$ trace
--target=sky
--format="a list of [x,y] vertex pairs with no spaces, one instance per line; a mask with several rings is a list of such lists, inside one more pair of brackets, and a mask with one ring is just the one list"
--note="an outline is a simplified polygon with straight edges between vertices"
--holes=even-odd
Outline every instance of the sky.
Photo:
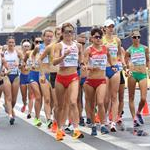
[[[51,13],[63,0],[13,0],[14,2],[14,23],[15,27],[17,27],[24,24],[28,22],[34,18],[38,16],[44,17],[45,15],[45,17]],[[2,11],[0,10],[0,29],[1,27],[2,13],[1,13]],[[0,0],[0,8],[1,10],[1,5],[3,0]]]

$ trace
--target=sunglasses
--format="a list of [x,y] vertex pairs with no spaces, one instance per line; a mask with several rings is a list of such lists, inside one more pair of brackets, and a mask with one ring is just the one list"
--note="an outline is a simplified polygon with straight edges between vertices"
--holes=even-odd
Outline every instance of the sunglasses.
[[38,44],[38,43],[42,44],[44,42],[42,41],[36,40],[35,43]]
[[140,39],[140,36],[133,36],[132,39]]
[[64,33],[67,34],[73,34],[75,32],[72,30],[65,30]]
[[85,45],[85,43],[83,42],[79,42],[80,44]]
[[29,47],[31,46],[25,45],[22,47]]
[[114,25],[109,25],[108,28],[114,28]]
[[103,37],[101,36],[93,36],[93,38],[97,39],[101,39]]

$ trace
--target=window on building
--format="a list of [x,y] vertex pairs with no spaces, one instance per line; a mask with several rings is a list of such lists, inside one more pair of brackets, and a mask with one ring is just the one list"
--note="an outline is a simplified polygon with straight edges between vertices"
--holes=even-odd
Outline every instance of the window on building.
[[7,20],[11,20],[11,16],[8,12],[7,16]]

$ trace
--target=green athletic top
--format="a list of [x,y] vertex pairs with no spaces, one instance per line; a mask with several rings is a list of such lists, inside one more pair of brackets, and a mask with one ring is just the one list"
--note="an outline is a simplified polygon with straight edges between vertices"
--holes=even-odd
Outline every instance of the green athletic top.
[[132,45],[132,46],[129,47],[127,51],[130,55],[131,57],[131,62],[134,63],[132,64],[136,66],[141,65],[146,65],[146,62],[145,49],[143,45],[141,45],[137,48]]

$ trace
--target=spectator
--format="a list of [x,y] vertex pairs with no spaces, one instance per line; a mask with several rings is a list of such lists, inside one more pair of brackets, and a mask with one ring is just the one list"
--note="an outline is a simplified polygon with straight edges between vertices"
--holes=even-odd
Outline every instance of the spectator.
[[137,14],[137,10],[134,8],[132,9],[133,13],[133,20],[131,21],[135,22],[138,21]]
[[142,23],[143,21],[143,8],[141,6],[137,14],[138,15],[138,19],[139,23]]

